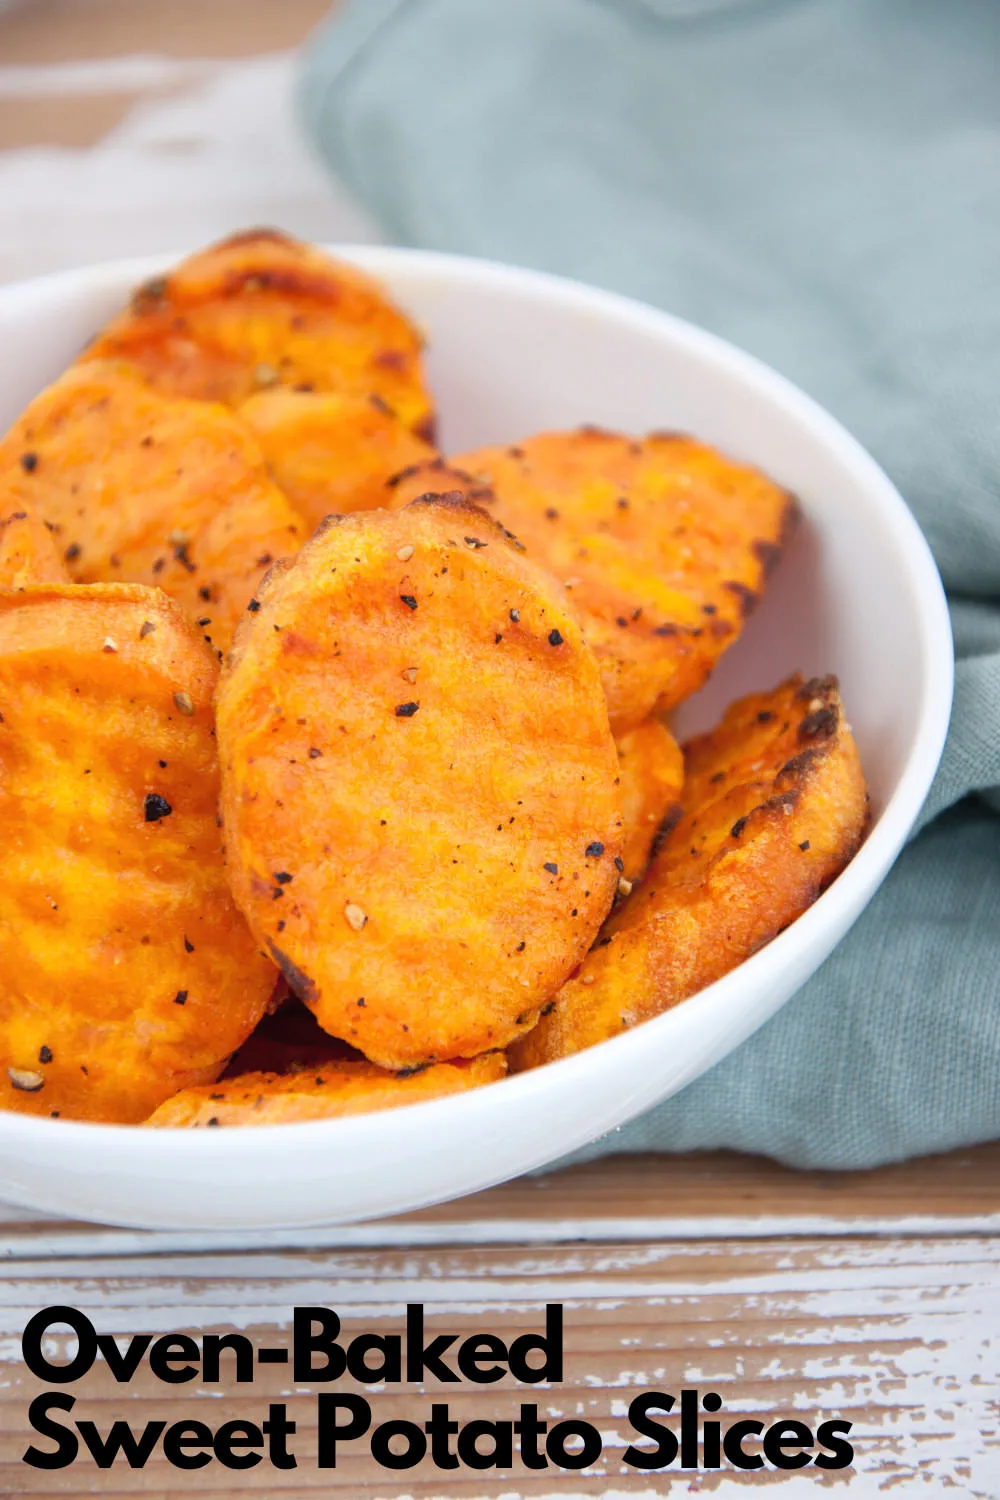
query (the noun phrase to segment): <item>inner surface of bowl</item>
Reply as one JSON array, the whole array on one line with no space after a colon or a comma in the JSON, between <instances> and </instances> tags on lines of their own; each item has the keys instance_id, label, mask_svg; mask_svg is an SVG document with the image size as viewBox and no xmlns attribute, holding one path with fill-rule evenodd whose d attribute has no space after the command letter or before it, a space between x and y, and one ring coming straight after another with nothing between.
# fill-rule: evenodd
<instances>
[{"instance_id":1,"label":"inner surface of bowl","mask_svg":"<svg viewBox=\"0 0 1000 1500\"><path fill-rule=\"evenodd\" d=\"M814 970L873 893L905 838L933 776L947 726L951 686L950 635L940 583L920 531L887 478L838 424L775 374L705 333L635 303L545 276L445 256L368 247L341 252L373 271L429 330L429 377L440 407L442 447L449 452L587 422L637 433L653 429L685 430L764 470L799 497L804 519L756 616L709 683L677 716L682 734L707 726L733 697L773 685L790 672L837 673L870 783L876 820L868 845L812 911L743 967L674 1011L590 1052L470 1094L385 1115L261 1130L147 1133L133 1128L88 1126L0 1114L0 1198L131 1224L274 1225L348 1220L408 1208L478 1188L553 1159L682 1086L753 1030ZM170 262L161 260L100 268L0 290L0 331L7 357L0 378L0 420L5 424L65 365L137 282Z\"/></svg>"}]
</instances>

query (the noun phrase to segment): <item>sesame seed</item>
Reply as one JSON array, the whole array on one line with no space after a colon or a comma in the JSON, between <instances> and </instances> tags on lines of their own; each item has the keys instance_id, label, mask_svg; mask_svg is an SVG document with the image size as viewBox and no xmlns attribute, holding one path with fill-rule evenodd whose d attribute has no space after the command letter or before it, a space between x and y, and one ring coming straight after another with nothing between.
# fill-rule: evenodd
<instances>
[{"instance_id":1,"label":"sesame seed","mask_svg":"<svg viewBox=\"0 0 1000 1500\"><path fill-rule=\"evenodd\" d=\"M108 636L104 640L102 647L102 652L109 654L117 653L118 649L117 643L112 637Z\"/></svg>"},{"instance_id":2,"label":"sesame seed","mask_svg":"<svg viewBox=\"0 0 1000 1500\"><path fill-rule=\"evenodd\" d=\"M34 1093L39 1091L43 1088L45 1080L42 1074L36 1071L12 1067L8 1067L7 1072L8 1077L14 1088L21 1091Z\"/></svg>"},{"instance_id":3,"label":"sesame seed","mask_svg":"<svg viewBox=\"0 0 1000 1500\"><path fill-rule=\"evenodd\" d=\"M156 630L156 623L147 620L143 624L140 629L139 635L140 639L144 639Z\"/></svg>"},{"instance_id":4,"label":"sesame seed","mask_svg":"<svg viewBox=\"0 0 1000 1500\"><path fill-rule=\"evenodd\" d=\"M618 883L618 892L623 896L628 896L631 892L633 888L633 882L620 875Z\"/></svg>"},{"instance_id":5,"label":"sesame seed","mask_svg":"<svg viewBox=\"0 0 1000 1500\"><path fill-rule=\"evenodd\" d=\"M592 975L585 975L580 978L581 985L592 985L595 981L595 977Z\"/></svg>"},{"instance_id":6,"label":"sesame seed","mask_svg":"<svg viewBox=\"0 0 1000 1500\"><path fill-rule=\"evenodd\" d=\"M398 560L405 562L414 556L415 549L412 544L408 544L399 548L396 554Z\"/></svg>"},{"instance_id":7,"label":"sesame seed","mask_svg":"<svg viewBox=\"0 0 1000 1500\"><path fill-rule=\"evenodd\" d=\"M276 368L268 363L259 363L254 369L254 377L257 384L264 387L275 385L279 379L279 374Z\"/></svg>"},{"instance_id":8,"label":"sesame seed","mask_svg":"<svg viewBox=\"0 0 1000 1500\"><path fill-rule=\"evenodd\" d=\"M345 919L353 930L359 932L364 928L368 920L367 914L356 904L349 902L345 905L344 912Z\"/></svg>"},{"instance_id":9,"label":"sesame seed","mask_svg":"<svg viewBox=\"0 0 1000 1500\"><path fill-rule=\"evenodd\" d=\"M416 666L406 668L402 671L401 675L404 680L411 684L417 680L418 670Z\"/></svg>"},{"instance_id":10,"label":"sesame seed","mask_svg":"<svg viewBox=\"0 0 1000 1500\"><path fill-rule=\"evenodd\" d=\"M194 714L194 706L192 698L185 692L178 692L173 695L174 703L179 712L187 716Z\"/></svg>"}]
</instances>

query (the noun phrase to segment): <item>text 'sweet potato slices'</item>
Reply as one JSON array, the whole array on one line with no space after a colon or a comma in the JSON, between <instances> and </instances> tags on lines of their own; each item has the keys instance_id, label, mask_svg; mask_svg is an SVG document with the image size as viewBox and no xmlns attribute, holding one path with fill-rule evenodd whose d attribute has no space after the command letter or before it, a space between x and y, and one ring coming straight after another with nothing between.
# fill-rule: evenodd
<instances>
[{"instance_id":1,"label":"text 'sweet potato slices'","mask_svg":"<svg viewBox=\"0 0 1000 1500\"><path fill-rule=\"evenodd\" d=\"M274 480L313 530L330 513L344 513L387 506L386 482L401 470L435 457L433 447L407 428L379 398L337 393L304 393L277 387L248 399L239 409L239 416L250 427L260 446Z\"/></svg>"},{"instance_id":2,"label":"text 'sweet potato slices'","mask_svg":"<svg viewBox=\"0 0 1000 1500\"><path fill-rule=\"evenodd\" d=\"M49 527L74 582L138 582L159 586L196 618L217 650L227 649L234 629L262 575L273 561L297 550L309 530L273 482L254 437L233 414L220 405L161 396L122 362L76 365L34 400L0 443L0 482L9 493L32 504Z\"/></svg>"},{"instance_id":3,"label":"text 'sweet potato slices'","mask_svg":"<svg viewBox=\"0 0 1000 1500\"><path fill-rule=\"evenodd\" d=\"M277 386L379 396L408 428L431 441L435 411L422 374L422 335L373 277L356 267L276 231L264 229L240 233L194 255L135 289L130 304L99 333L82 358L123 357L163 392L239 405L255 392Z\"/></svg>"},{"instance_id":4,"label":"text 'sweet potato slices'","mask_svg":"<svg viewBox=\"0 0 1000 1500\"><path fill-rule=\"evenodd\" d=\"M177 1089L213 1080L259 1020L278 977L233 902L226 882L217 812L219 778L211 706L218 665L196 629L163 593L140 586L64 584L0 590L0 824L3 828L4 876L0 889L0 1106L51 1117L139 1123Z\"/></svg>"},{"instance_id":5,"label":"text 'sweet potato slices'","mask_svg":"<svg viewBox=\"0 0 1000 1500\"><path fill-rule=\"evenodd\" d=\"M351 1116L433 1100L499 1080L507 1070L503 1052L491 1052L478 1057L393 1073L364 1060L322 1064L285 1074L258 1072L231 1077L217 1084L187 1089L160 1106L147 1123L154 1128L271 1125Z\"/></svg>"},{"instance_id":6,"label":"text 'sweet potato slices'","mask_svg":"<svg viewBox=\"0 0 1000 1500\"><path fill-rule=\"evenodd\" d=\"M777 560L797 510L791 497L762 473L686 436L654 433L639 440L587 426L576 431L544 433L514 445L485 448L459 456L454 464L472 475L476 487L493 489L495 500L478 497L570 591L583 623L586 638L599 658L614 732L634 726L655 711L668 711L702 685L722 651L734 642Z\"/></svg>"},{"instance_id":7,"label":"text 'sweet potato slices'","mask_svg":"<svg viewBox=\"0 0 1000 1500\"><path fill-rule=\"evenodd\" d=\"M533 1033L510 1049L511 1065L520 1071L592 1046L666 1010L728 973L802 914L851 859L863 839L868 819L868 798L855 744L845 717L834 677L804 681L795 677L773 692L751 695L732 706L716 729L685 746L687 778L682 796L683 816L666 840L644 880L611 916L599 943L555 999Z\"/></svg>"},{"instance_id":8,"label":"text 'sweet potato slices'","mask_svg":"<svg viewBox=\"0 0 1000 1500\"><path fill-rule=\"evenodd\" d=\"M237 636L217 699L226 847L233 890L255 933L324 1028L384 1067L402 1067L472 1055L504 1044L533 1025L540 1007L590 948L616 890L622 837L616 761L598 669L561 591L484 512L459 498L434 497L397 512L371 511L328 520L295 560L271 572Z\"/></svg>"}]
</instances>

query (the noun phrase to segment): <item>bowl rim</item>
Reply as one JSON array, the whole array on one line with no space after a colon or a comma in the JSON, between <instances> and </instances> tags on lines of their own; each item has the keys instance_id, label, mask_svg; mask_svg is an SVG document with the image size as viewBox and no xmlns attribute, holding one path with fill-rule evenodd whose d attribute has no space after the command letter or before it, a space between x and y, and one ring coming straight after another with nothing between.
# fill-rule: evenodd
<instances>
[{"instance_id":1,"label":"bowl rim","mask_svg":"<svg viewBox=\"0 0 1000 1500\"><path fill-rule=\"evenodd\" d=\"M897 785L852 863L809 909L773 941L734 970L673 1009L592 1048L479 1089L405 1106L429 1130L462 1108L470 1119L494 1108L501 1089L511 1109L523 1111L557 1082L579 1089L613 1062L617 1071L642 1065L653 1027L662 1042L725 1017L737 1025L736 1046L784 1002L759 1007L740 1033L739 990L749 972L761 972L778 951L785 969L807 963L829 930L846 931L875 893L904 844L930 788L947 736L954 682L954 661L950 619L942 581L925 537L897 488L864 447L827 411L784 376L739 347L675 315L632 298L566 277L483 258L395 246L329 243L321 248L390 282L408 272L431 281L485 282L518 295L603 316L665 338L684 353L726 370L765 398L781 405L792 420L825 447L834 449L860 476L867 506L879 511L893 533L900 567L908 573L916 603L921 671L917 726ZM399 1134L394 1110L331 1119L210 1132L46 1118L0 1109L0 1146L72 1146L74 1157L90 1151L106 1171L114 1154L125 1161L140 1144L151 1170L212 1161L219 1167L260 1154L294 1130L297 1147L351 1143L352 1150L379 1149ZM0 319L10 306L74 292L120 291L176 262L180 255L165 252L72 268L0 286ZM518 1170L528 1172L554 1159L543 1147ZM495 1175L475 1172L477 1190L511 1176L505 1169ZM456 1195L470 1190L459 1183Z\"/></svg>"}]
</instances>

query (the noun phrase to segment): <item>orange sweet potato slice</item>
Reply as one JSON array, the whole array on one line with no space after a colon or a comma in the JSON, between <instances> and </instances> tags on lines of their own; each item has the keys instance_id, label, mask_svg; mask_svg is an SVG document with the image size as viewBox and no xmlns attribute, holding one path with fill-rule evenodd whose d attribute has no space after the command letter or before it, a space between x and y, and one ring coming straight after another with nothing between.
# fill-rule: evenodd
<instances>
[{"instance_id":1,"label":"orange sweet potato slice","mask_svg":"<svg viewBox=\"0 0 1000 1500\"><path fill-rule=\"evenodd\" d=\"M161 1105L146 1123L154 1128L270 1125L354 1116L444 1097L502 1079L507 1068L503 1052L492 1052L470 1060L442 1063L423 1069L393 1073L364 1060L327 1063L289 1073L255 1072L229 1078L216 1084L187 1089Z\"/></svg>"},{"instance_id":2,"label":"orange sweet potato slice","mask_svg":"<svg viewBox=\"0 0 1000 1500\"><path fill-rule=\"evenodd\" d=\"M22 497L10 492L0 483L0 586L15 588L34 583L69 581L68 571L58 551L52 531L42 520L34 507Z\"/></svg>"},{"instance_id":3,"label":"orange sweet potato slice","mask_svg":"<svg viewBox=\"0 0 1000 1500\"><path fill-rule=\"evenodd\" d=\"M422 375L422 336L374 278L355 267L275 230L259 229L237 234L196 254L137 288L129 305L98 334L82 358L126 358L161 392L239 405L258 390L281 386L379 396L408 428L431 440L435 413Z\"/></svg>"},{"instance_id":4,"label":"orange sweet potato slice","mask_svg":"<svg viewBox=\"0 0 1000 1500\"><path fill-rule=\"evenodd\" d=\"M228 890L217 821L219 782L212 702L218 664L195 628L161 592L135 585L61 585L0 589L0 823L4 831L4 877L0 890L0 1108L80 1119L138 1123L178 1089L214 1079L263 1014L278 976L272 963L261 954Z\"/></svg>"},{"instance_id":5,"label":"orange sweet potato slice","mask_svg":"<svg viewBox=\"0 0 1000 1500\"><path fill-rule=\"evenodd\" d=\"M476 1054L505 1043L532 1024L540 1006L587 952L608 909L617 882L621 840L616 759L597 667L556 584L518 551L484 511L436 496L399 512L371 511L331 519L293 561L271 573L239 632L218 694L218 732L223 765L222 810L233 891L257 936L323 1026L382 1066L397 1068Z\"/></svg>"},{"instance_id":6,"label":"orange sweet potato slice","mask_svg":"<svg viewBox=\"0 0 1000 1500\"><path fill-rule=\"evenodd\" d=\"M686 436L652 433L641 440L587 426L576 431L543 433L514 445L485 448L458 456L453 466L472 475L479 498L570 591L588 641L600 661L613 729L617 734L655 713L669 710L702 685L721 653L737 639L745 619L762 594L768 573L778 558L797 511L791 497L762 473ZM482 490L494 491L492 503Z\"/></svg>"},{"instance_id":7,"label":"orange sweet potato slice","mask_svg":"<svg viewBox=\"0 0 1000 1500\"><path fill-rule=\"evenodd\" d=\"M868 819L868 798L856 746L846 721L834 677L803 682L798 676L771 693L754 694L733 705L715 730L691 742L685 749L687 777L682 798L684 813L641 884L610 918L601 940L572 979L556 995L535 1030L509 1051L513 1068L520 1071L587 1048L667 1010L729 972L794 921L850 861L863 839Z\"/></svg>"},{"instance_id":8,"label":"orange sweet potato slice","mask_svg":"<svg viewBox=\"0 0 1000 1500\"><path fill-rule=\"evenodd\" d=\"M254 439L233 414L217 405L162 396L147 386L136 372L123 363L91 363L73 367L31 403L0 444L0 481L14 498L33 506L50 528L74 582L138 582L159 586L199 620L216 648L224 650L264 571L274 560L295 551L309 531L271 479Z\"/></svg>"},{"instance_id":9,"label":"orange sweet potato slice","mask_svg":"<svg viewBox=\"0 0 1000 1500\"><path fill-rule=\"evenodd\" d=\"M625 840L622 856L625 880L637 882L645 872L653 854L681 813L679 800L684 779L683 755L673 735L663 722L654 717L616 737Z\"/></svg>"},{"instance_id":10,"label":"orange sweet potato slice","mask_svg":"<svg viewBox=\"0 0 1000 1500\"><path fill-rule=\"evenodd\" d=\"M377 508L386 504L386 481L403 469L435 457L433 448L401 422L380 398L340 393L305 393L278 387L250 398L239 409L239 417L247 423L260 446L274 480L313 530L328 514Z\"/></svg>"}]
</instances>

